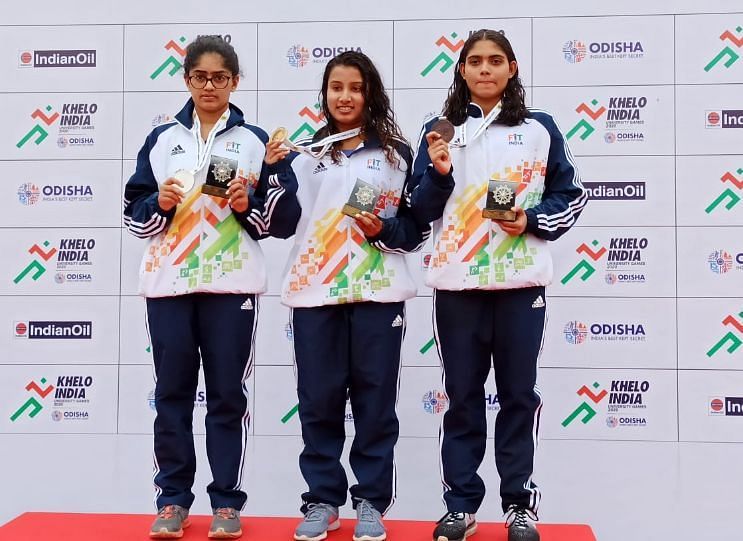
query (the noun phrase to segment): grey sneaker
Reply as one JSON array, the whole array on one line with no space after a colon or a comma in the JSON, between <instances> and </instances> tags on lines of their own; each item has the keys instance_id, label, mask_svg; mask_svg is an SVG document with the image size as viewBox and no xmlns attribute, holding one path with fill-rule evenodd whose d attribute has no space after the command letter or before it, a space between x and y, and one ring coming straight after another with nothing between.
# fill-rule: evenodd
<instances>
[{"instance_id":1,"label":"grey sneaker","mask_svg":"<svg viewBox=\"0 0 743 541\"><path fill-rule=\"evenodd\" d=\"M338 508L328 504L316 503L308 504L304 519L297 527L294 534L295 541L319 541L327 538L327 532L337 530L340 526Z\"/></svg>"},{"instance_id":2,"label":"grey sneaker","mask_svg":"<svg viewBox=\"0 0 743 541\"><path fill-rule=\"evenodd\" d=\"M213 511L213 516L208 536L209 538L224 539L233 539L241 537L242 533L239 511L230 507L218 508Z\"/></svg>"},{"instance_id":3,"label":"grey sneaker","mask_svg":"<svg viewBox=\"0 0 743 541\"><path fill-rule=\"evenodd\" d=\"M157 516L150 530L149 536L152 538L181 538L184 534L183 529L189 526L190 522L188 517L189 510L178 505L165 505L158 510Z\"/></svg>"},{"instance_id":4,"label":"grey sneaker","mask_svg":"<svg viewBox=\"0 0 743 541\"><path fill-rule=\"evenodd\" d=\"M363 499L356 502L357 523L354 530L353 541L384 541L386 538L386 531L383 524L380 512L368 501Z\"/></svg>"},{"instance_id":5,"label":"grey sneaker","mask_svg":"<svg viewBox=\"0 0 743 541\"><path fill-rule=\"evenodd\" d=\"M540 536L534 524L537 518L536 514L532 511L523 507L511 505L506 514L506 526L508 530L508 541L540 541Z\"/></svg>"}]
</instances>

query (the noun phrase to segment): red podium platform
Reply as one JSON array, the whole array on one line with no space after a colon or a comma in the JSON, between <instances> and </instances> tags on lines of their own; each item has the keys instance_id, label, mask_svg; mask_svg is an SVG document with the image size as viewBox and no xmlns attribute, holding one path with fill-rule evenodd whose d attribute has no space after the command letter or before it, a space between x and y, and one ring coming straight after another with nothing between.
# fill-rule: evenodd
<instances>
[{"instance_id":1,"label":"red podium platform","mask_svg":"<svg viewBox=\"0 0 743 541\"><path fill-rule=\"evenodd\" d=\"M63 513L25 513L0 528L0 541L146 541L150 539L147 534L153 517L148 515L71 514ZM242 541L290 541L299 518L242 517L243 531ZM392 520L386 520L385 524L387 528L389 541L431 541L433 522ZM537 526L543 541L597 541L589 525L542 524ZM507 533L502 523L479 523L477 533L471 537L472 541L506 541ZM193 516L191 526L185 530L184 541L206 540L211 517L205 516ZM354 521L341 519L342 527L328 535L328 541L351 541Z\"/></svg>"}]
</instances>

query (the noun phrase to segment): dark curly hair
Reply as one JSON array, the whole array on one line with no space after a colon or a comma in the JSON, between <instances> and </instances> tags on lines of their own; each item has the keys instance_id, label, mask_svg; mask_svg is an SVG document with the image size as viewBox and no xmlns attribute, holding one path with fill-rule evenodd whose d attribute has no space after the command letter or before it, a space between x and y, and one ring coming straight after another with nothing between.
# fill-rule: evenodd
<instances>
[{"instance_id":1,"label":"dark curly hair","mask_svg":"<svg viewBox=\"0 0 743 541\"><path fill-rule=\"evenodd\" d=\"M491 41L504 51L509 63L516 60L513 48L503 32L487 29L480 29L469 36L462 49L454 73L454 80L449 90L443 113L453 124L460 125L464 123L467 117L467 107L471 100L471 94L465 80L460 73L460 69L466 61L468 54L476 42L483 40ZM501 100L502 110L494 122L510 126L514 126L523 122L528 115L525 103L525 91L519 76L518 66L515 73L508 81Z\"/></svg>"},{"instance_id":2,"label":"dark curly hair","mask_svg":"<svg viewBox=\"0 0 743 541\"><path fill-rule=\"evenodd\" d=\"M395 145L394 140L405 141L391 109L389 98L383 86L380 74L369 57L359 51L345 51L332 59L327 65L324 72L319 98L327 124L317 132L317 138L324 137L339 132L328 106L327 99L327 92L330 74L336 66L356 67L362 76L363 86L364 108L362 129L365 134L375 134L379 139L388 163L399 166L399 161L395 154ZM340 141L334 145L331 156L334 163L338 163L340 156Z\"/></svg>"},{"instance_id":3,"label":"dark curly hair","mask_svg":"<svg viewBox=\"0 0 743 541\"><path fill-rule=\"evenodd\" d=\"M196 65L203 54L210 53L215 53L221 56L225 67L233 75L239 75L240 73L238 56L231 44L218 35L200 35L187 46L183 67L184 66L185 75L188 75L191 69Z\"/></svg>"}]
</instances>

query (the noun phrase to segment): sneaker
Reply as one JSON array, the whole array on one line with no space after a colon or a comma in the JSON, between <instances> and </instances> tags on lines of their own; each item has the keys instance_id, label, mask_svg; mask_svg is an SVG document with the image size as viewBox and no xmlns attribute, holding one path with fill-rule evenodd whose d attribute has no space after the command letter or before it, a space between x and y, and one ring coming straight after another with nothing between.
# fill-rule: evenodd
<instances>
[{"instance_id":1,"label":"sneaker","mask_svg":"<svg viewBox=\"0 0 743 541\"><path fill-rule=\"evenodd\" d=\"M540 541L540 536L535 526L534 522L538 520L536 514L532 511L523 507L511 505L506 514L506 526L508 530L508 541Z\"/></svg>"},{"instance_id":2,"label":"sneaker","mask_svg":"<svg viewBox=\"0 0 743 541\"><path fill-rule=\"evenodd\" d=\"M183 529L189 526L190 522L188 517L189 510L178 505L165 505L158 510L157 516L150 530L149 536L152 538L181 538L184 534Z\"/></svg>"},{"instance_id":3,"label":"sneaker","mask_svg":"<svg viewBox=\"0 0 743 541\"><path fill-rule=\"evenodd\" d=\"M337 530L340 526L338 508L328 504L318 503L309 503L303 520L297 527L294 534L295 541L319 541L327 537L327 532Z\"/></svg>"},{"instance_id":4,"label":"sneaker","mask_svg":"<svg viewBox=\"0 0 743 541\"><path fill-rule=\"evenodd\" d=\"M239 511L230 507L218 508L213 511L213 516L210 528L208 534L208 538L225 539L232 539L239 538L242 534Z\"/></svg>"},{"instance_id":5,"label":"sneaker","mask_svg":"<svg viewBox=\"0 0 743 541\"><path fill-rule=\"evenodd\" d=\"M477 525L474 514L459 512L449 512L437 522L433 535L433 541L462 541L475 533L477 529Z\"/></svg>"},{"instance_id":6,"label":"sneaker","mask_svg":"<svg viewBox=\"0 0 743 541\"><path fill-rule=\"evenodd\" d=\"M381 513L377 509L373 507L369 501L361 499L356 502L357 523L354 530L353 541L384 541L386 538L386 531L382 521Z\"/></svg>"}]
</instances>

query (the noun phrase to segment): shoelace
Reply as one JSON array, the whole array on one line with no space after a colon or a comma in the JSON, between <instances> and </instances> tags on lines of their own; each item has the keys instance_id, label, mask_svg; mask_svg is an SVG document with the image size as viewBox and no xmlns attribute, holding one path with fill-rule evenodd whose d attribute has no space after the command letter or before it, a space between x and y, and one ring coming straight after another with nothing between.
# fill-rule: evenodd
<instances>
[{"instance_id":1,"label":"shoelace","mask_svg":"<svg viewBox=\"0 0 743 541\"><path fill-rule=\"evenodd\" d=\"M505 527L508 528L513 524L519 529L528 529L528 523L527 516L533 520L538 520L537 515L530 510L524 508L514 507L510 507L506 515Z\"/></svg>"},{"instance_id":2,"label":"shoelace","mask_svg":"<svg viewBox=\"0 0 743 541\"><path fill-rule=\"evenodd\" d=\"M375 515L373 506L366 500L361 500L357 505L357 509L359 509L359 517L360 521L376 521L376 517Z\"/></svg>"},{"instance_id":3,"label":"shoelace","mask_svg":"<svg viewBox=\"0 0 743 541\"><path fill-rule=\"evenodd\" d=\"M324 516L323 510L325 506L322 504L310 503L307 507L308 510L305 515L305 521L317 521L321 520Z\"/></svg>"},{"instance_id":4,"label":"shoelace","mask_svg":"<svg viewBox=\"0 0 743 541\"><path fill-rule=\"evenodd\" d=\"M439 523L443 522L447 524L452 524L457 521L465 520L465 514L461 512L450 512L444 516L437 522Z\"/></svg>"},{"instance_id":5,"label":"shoelace","mask_svg":"<svg viewBox=\"0 0 743 541\"><path fill-rule=\"evenodd\" d=\"M236 511L232 508L219 508L215 510L215 515L223 519L234 519L237 515Z\"/></svg>"},{"instance_id":6,"label":"shoelace","mask_svg":"<svg viewBox=\"0 0 743 541\"><path fill-rule=\"evenodd\" d=\"M175 505L167 505L160 509L157 517L164 519L169 519L174 517L177 513Z\"/></svg>"}]
</instances>

